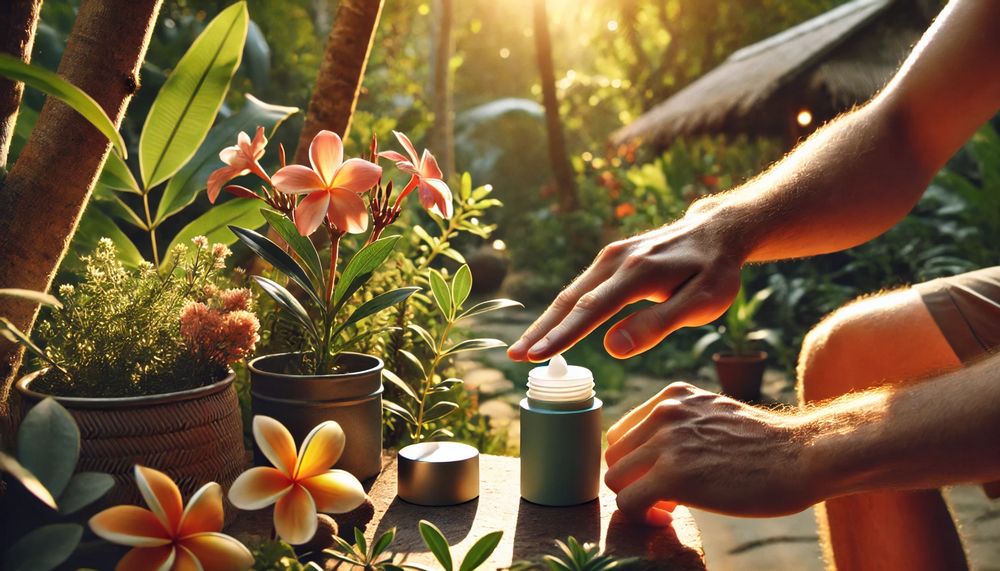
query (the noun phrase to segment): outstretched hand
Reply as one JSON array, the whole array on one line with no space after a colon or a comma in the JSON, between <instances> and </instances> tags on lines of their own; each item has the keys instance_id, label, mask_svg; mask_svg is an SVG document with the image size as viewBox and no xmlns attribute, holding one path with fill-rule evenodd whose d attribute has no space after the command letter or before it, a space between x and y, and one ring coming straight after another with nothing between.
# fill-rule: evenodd
<instances>
[{"instance_id":1,"label":"outstretched hand","mask_svg":"<svg viewBox=\"0 0 1000 571\"><path fill-rule=\"evenodd\" d=\"M703 325L716 319L730 306L740 287L739 271L744 259L743 245L734 240L721 221L717 221L707 214L695 213L667 226L606 246L587 270L559 294L552 304L507 352L512 360L544 361L568 349L628 305L643 300L654 301L656 305L638 311L615 324L605 336L605 346L609 354L619 358L627 358L647 350L681 327Z\"/></svg>"}]
</instances>

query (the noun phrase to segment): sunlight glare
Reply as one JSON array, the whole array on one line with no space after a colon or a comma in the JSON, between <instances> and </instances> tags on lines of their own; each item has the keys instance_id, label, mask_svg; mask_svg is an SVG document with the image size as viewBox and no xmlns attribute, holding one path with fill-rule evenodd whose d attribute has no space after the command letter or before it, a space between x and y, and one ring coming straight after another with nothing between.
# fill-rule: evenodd
<instances>
[{"instance_id":1,"label":"sunlight glare","mask_svg":"<svg viewBox=\"0 0 1000 571\"><path fill-rule=\"evenodd\" d=\"M616 31L618 29L619 25L617 21L612 19L607 22L607 29L612 32Z\"/></svg>"},{"instance_id":2,"label":"sunlight glare","mask_svg":"<svg viewBox=\"0 0 1000 571\"><path fill-rule=\"evenodd\" d=\"M796 118L797 122L801 127L805 127L812 123L813 117L811 113L808 109L801 109L798 114Z\"/></svg>"}]
</instances>

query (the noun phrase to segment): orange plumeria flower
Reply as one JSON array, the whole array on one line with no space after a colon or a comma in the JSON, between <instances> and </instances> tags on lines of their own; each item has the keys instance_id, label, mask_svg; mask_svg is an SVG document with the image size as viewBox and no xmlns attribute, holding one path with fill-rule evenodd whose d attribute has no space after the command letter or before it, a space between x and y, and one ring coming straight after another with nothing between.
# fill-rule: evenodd
<instances>
[{"instance_id":1,"label":"orange plumeria flower","mask_svg":"<svg viewBox=\"0 0 1000 571\"><path fill-rule=\"evenodd\" d=\"M418 189L418 194L421 205L426 209L448 220L453 214L453 195L448 185L443 179L443 174L434 156L426 148L422 155L418 155L416 149L408 137L401 132L392 131L408 155L401 154L395 151L384 151L379 155L395 162L398 169L411 175L410 181L398 197L396 202L397 206L414 188Z\"/></svg>"},{"instance_id":2,"label":"orange plumeria flower","mask_svg":"<svg viewBox=\"0 0 1000 571\"><path fill-rule=\"evenodd\" d=\"M315 427L306 437L297 452L291 435L281 423L271 417L255 416L253 420L253 432L255 440L261 451L275 467L254 467L240 475L229 490L229 499L238 509L255 510L275 504L273 517L275 532L285 541L292 544L301 544L310 540L317 530L317 512L344 513L355 509L365 501L366 495L358 479L346 471L328 469L341 457L345 444L345 436L338 422L326 421Z\"/></svg>"},{"instance_id":3,"label":"orange plumeria flower","mask_svg":"<svg viewBox=\"0 0 1000 571\"><path fill-rule=\"evenodd\" d=\"M264 180L270 182L270 178L262 168L259 162L265 152L267 141L263 127L258 126L255 135L252 140L246 132L239 132L237 145L224 148L219 155L225 166L218 168L209 175L207 182L207 192L210 202L214 204L223 186L232 179L252 172Z\"/></svg>"},{"instance_id":4,"label":"orange plumeria flower","mask_svg":"<svg viewBox=\"0 0 1000 571\"><path fill-rule=\"evenodd\" d=\"M178 488L169 476L156 470L135 465L135 479L149 509L128 505L115 506L98 513L89 520L89 525L95 534L110 542L134 547L117 564L116 571L169 571L192 570L217 571L242 571L250 568L255 561L249 550L237 540L219 532L223 525L222 488L215 482L208 483L193 494L185 508Z\"/></svg>"}]
</instances>

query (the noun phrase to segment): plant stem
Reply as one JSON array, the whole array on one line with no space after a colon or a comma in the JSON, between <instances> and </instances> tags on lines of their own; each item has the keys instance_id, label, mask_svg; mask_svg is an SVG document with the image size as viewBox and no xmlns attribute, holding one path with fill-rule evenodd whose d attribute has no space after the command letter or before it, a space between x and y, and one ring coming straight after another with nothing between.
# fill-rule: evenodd
<instances>
[{"instance_id":1,"label":"plant stem","mask_svg":"<svg viewBox=\"0 0 1000 571\"><path fill-rule=\"evenodd\" d=\"M156 237L156 230L153 224L151 214L148 196L149 194L148 190L142 194L146 225L149 232L153 258L155 266L159 268L159 258Z\"/></svg>"},{"instance_id":2,"label":"plant stem","mask_svg":"<svg viewBox=\"0 0 1000 571\"><path fill-rule=\"evenodd\" d=\"M439 339L435 355L422 383L421 382L420 403L417 416L416 432L411 435L415 441L419 442L422 432L424 415L428 393L436 370L444 356L444 345L455 322L449 319L446 324Z\"/></svg>"},{"instance_id":3,"label":"plant stem","mask_svg":"<svg viewBox=\"0 0 1000 571\"><path fill-rule=\"evenodd\" d=\"M327 361L333 341L331 336L334 317L333 312L333 294L336 282L336 275L339 256L339 246L344 233L336 229L333 225L328 223L327 228L330 239L330 260L326 288L326 303L323 313L323 338L318 349L316 357L317 369L315 373L319 374L325 372Z\"/></svg>"}]
</instances>

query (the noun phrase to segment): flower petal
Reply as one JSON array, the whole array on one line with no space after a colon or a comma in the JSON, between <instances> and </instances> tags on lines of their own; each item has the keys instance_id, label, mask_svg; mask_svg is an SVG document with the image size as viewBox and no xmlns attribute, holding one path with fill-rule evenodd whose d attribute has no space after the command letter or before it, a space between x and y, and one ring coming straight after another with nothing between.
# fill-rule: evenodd
<instances>
[{"instance_id":1,"label":"flower petal","mask_svg":"<svg viewBox=\"0 0 1000 571\"><path fill-rule=\"evenodd\" d=\"M210 202L214 204L223 186L228 182L234 178L247 174L250 170L229 166L223 166L210 174L207 180L207 192Z\"/></svg>"},{"instance_id":2,"label":"flower petal","mask_svg":"<svg viewBox=\"0 0 1000 571\"><path fill-rule=\"evenodd\" d=\"M122 557L116 566L116 571L171 571L176 558L176 551L172 544L156 547L138 547L131 550Z\"/></svg>"},{"instance_id":3,"label":"flower petal","mask_svg":"<svg viewBox=\"0 0 1000 571\"><path fill-rule=\"evenodd\" d=\"M294 222L299 233L303 236L307 236L313 233L321 224L327 213L330 203L330 192L324 191L318 191L309 195L300 201L294 212Z\"/></svg>"},{"instance_id":4,"label":"flower petal","mask_svg":"<svg viewBox=\"0 0 1000 571\"><path fill-rule=\"evenodd\" d=\"M165 473L146 467L135 465L135 477L137 485L151 511L159 518L165 529L172 532L178 529L183 512L183 504L180 492L175 483Z\"/></svg>"},{"instance_id":5,"label":"flower petal","mask_svg":"<svg viewBox=\"0 0 1000 571\"><path fill-rule=\"evenodd\" d=\"M142 547L161 546L171 542L171 536L154 513L141 507L128 505L121 505L106 509L90 518L89 526L95 534L108 541L116 544Z\"/></svg>"},{"instance_id":6,"label":"flower petal","mask_svg":"<svg viewBox=\"0 0 1000 571\"><path fill-rule=\"evenodd\" d=\"M327 185L331 183L343 161L343 144L340 136L330 130L322 130L315 135L310 145L310 161L313 168Z\"/></svg>"},{"instance_id":7,"label":"flower petal","mask_svg":"<svg viewBox=\"0 0 1000 571\"><path fill-rule=\"evenodd\" d=\"M428 179L422 179L419 188L420 203L427 209L447 219L451 218L453 211L453 198L451 190L445 182L439 179L426 178Z\"/></svg>"},{"instance_id":8,"label":"flower petal","mask_svg":"<svg viewBox=\"0 0 1000 571\"><path fill-rule=\"evenodd\" d=\"M365 232L368 227L368 210L362 198L357 194L341 189L336 189L326 193L329 198L329 206L326 214L330 220L339 230L355 234Z\"/></svg>"},{"instance_id":9,"label":"flower petal","mask_svg":"<svg viewBox=\"0 0 1000 571\"><path fill-rule=\"evenodd\" d=\"M366 192L378 183L382 173L382 167L362 159L354 158L346 161L336 172L330 186L334 188L346 190L360 194Z\"/></svg>"},{"instance_id":10,"label":"flower petal","mask_svg":"<svg viewBox=\"0 0 1000 571\"><path fill-rule=\"evenodd\" d=\"M405 162L409 163L410 159L400 153L390 150L380 152L379 157L382 158L386 158L394 162Z\"/></svg>"},{"instance_id":11,"label":"flower petal","mask_svg":"<svg viewBox=\"0 0 1000 571\"><path fill-rule=\"evenodd\" d=\"M287 475L292 475L296 462L296 454L294 441L291 435L284 425L271 417L260 415L255 415L252 422L252 430L255 441L262 452L275 467Z\"/></svg>"},{"instance_id":12,"label":"flower petal","mask_svg":"<svg viewBox=\"0 0 1000 571\"><path fill-rule=\"evenodd\" d=\"M237 508L245 510L252 510L264 508L274 503L292 488L293 483L287 476L278 469L267 467L256 467L243 472L234 482L230 488L228 495L229 499Z\"/></svg>"},{"instance_id":13,"label":"flower petal","mask_svg":"<svg viewBox=\"0 0 1000 571\"><path fill-rule=\"evenodd\" d=\"M202 533L187 537L180 542L182 547L186 549L195 556L205 571L245 571L253 565L254 560L251 553L242 543L230 536L220 533Z\"/></svg>"},{"instance_id":14,"label":"flower petal","mask_svg":"<svg viewBox=\"0 0 1000 571\"><path fill-rule=\"evenodd\" d=\"M295 474L295 480L301 480L306 479L329 470L340 457L344 448L346 438L341 426L336 421L328 420L317 425L305 438L300 446Z\"/></svg>"},{"instance_id":15,"label":"flower petal","mask_svg":"<svg viewBox=\"0 0 1000 571\"><path fill-rule=\"evenodd\" d=\"M220 160L221 160L228 165L233 166L238 161L243 163L243 154L241 148L238 146L232 146L224 148L220 151L219 156Z\"/></svg>"},{"instance_id":16,"label":"flower petal","mask_svg":"<svg viewBox=\"0 0 1000 571\"><path fill-rule=\"evenodd\" d=\"M216 532L222 530L224 519L224 515L222 499L222 488L217 482L211 482L204 485L191 496L183 513L177 533L181 537L202 532Z\"/></svg>"},{"instance_id":17,"label":"flower petal","mask_svg":"<svg viewBox=\"0 0 1000 571\"><path fill-rule=\"evenodd\" d=\"M313 498L318 511L337 514L349 512L364 503L366 496L365 492L361 484L355 476L343 470L332 470L300 481L301 485L307 489Z\"/></svg>"},{"instance_id":18,"label":"flower petal","mask_svg":"<svg viewBox=\"0 0 1000 571\"><path fill-rule=\"evenodd\" d=\"M274 509L274 524L275 530L279 537L290 544L301 544L310 540L316 532L317 524L317 515L315 503L309 492L302 486L296 485L286 494L279 499Z\"/></svg>"},{"instance_id":19,"label":"flower petal","mask_svg":"<svg viewBox=\"0 0 1000 571\"><path fill-rule=\"evenodd\" d=\"M170 571L206 571L194 554L182 546L179 545L175 547L175 559Z\"/></svg>"},{"instance_id":20,"label":"flower petal","mask_svg":"<svg viewBox=\"0 0 1000 571\"><path fill-rule=\"evenodd\" d=\"M310 168L300 165L289 165L278 170L271 179L275 189L287 194L300 194L325 189L326 185L318 173Z\"/></svg>"},{"instance_id":21,"label":"flower petal","mask_svg":"<svg viewBox=\"0 0 1000 571\"><path fill-rule=\"evenodd\" d=\"M251 144L251 158L255 161L260 159L264 154L267 143L264 127L258 126L253 140Z\"/></svg>"},{"instance_id":22,"label":"flower petal","mask_svg":"<svg viewBox=\"0 0 1000 571\"><path fill-rule=\"evenodd\" d=\"M426 178L443 179L444 176L437 162L435 157L431 154L429 150L425 149L420 162L420 173L421 177Z\"/></svg>"},{"instance_id":23,"label":"flower petal","mask_svg":"<svg viewBox=\"0 0 1000 571\"><path fill-rule=\"evenodd\" d=\"M412 143L406 135L400 132L394 130L393 133L404 148L410 158L410 162L415 165L418 164L418 155L415 148Z\"/></svg>"}]
</instances>

